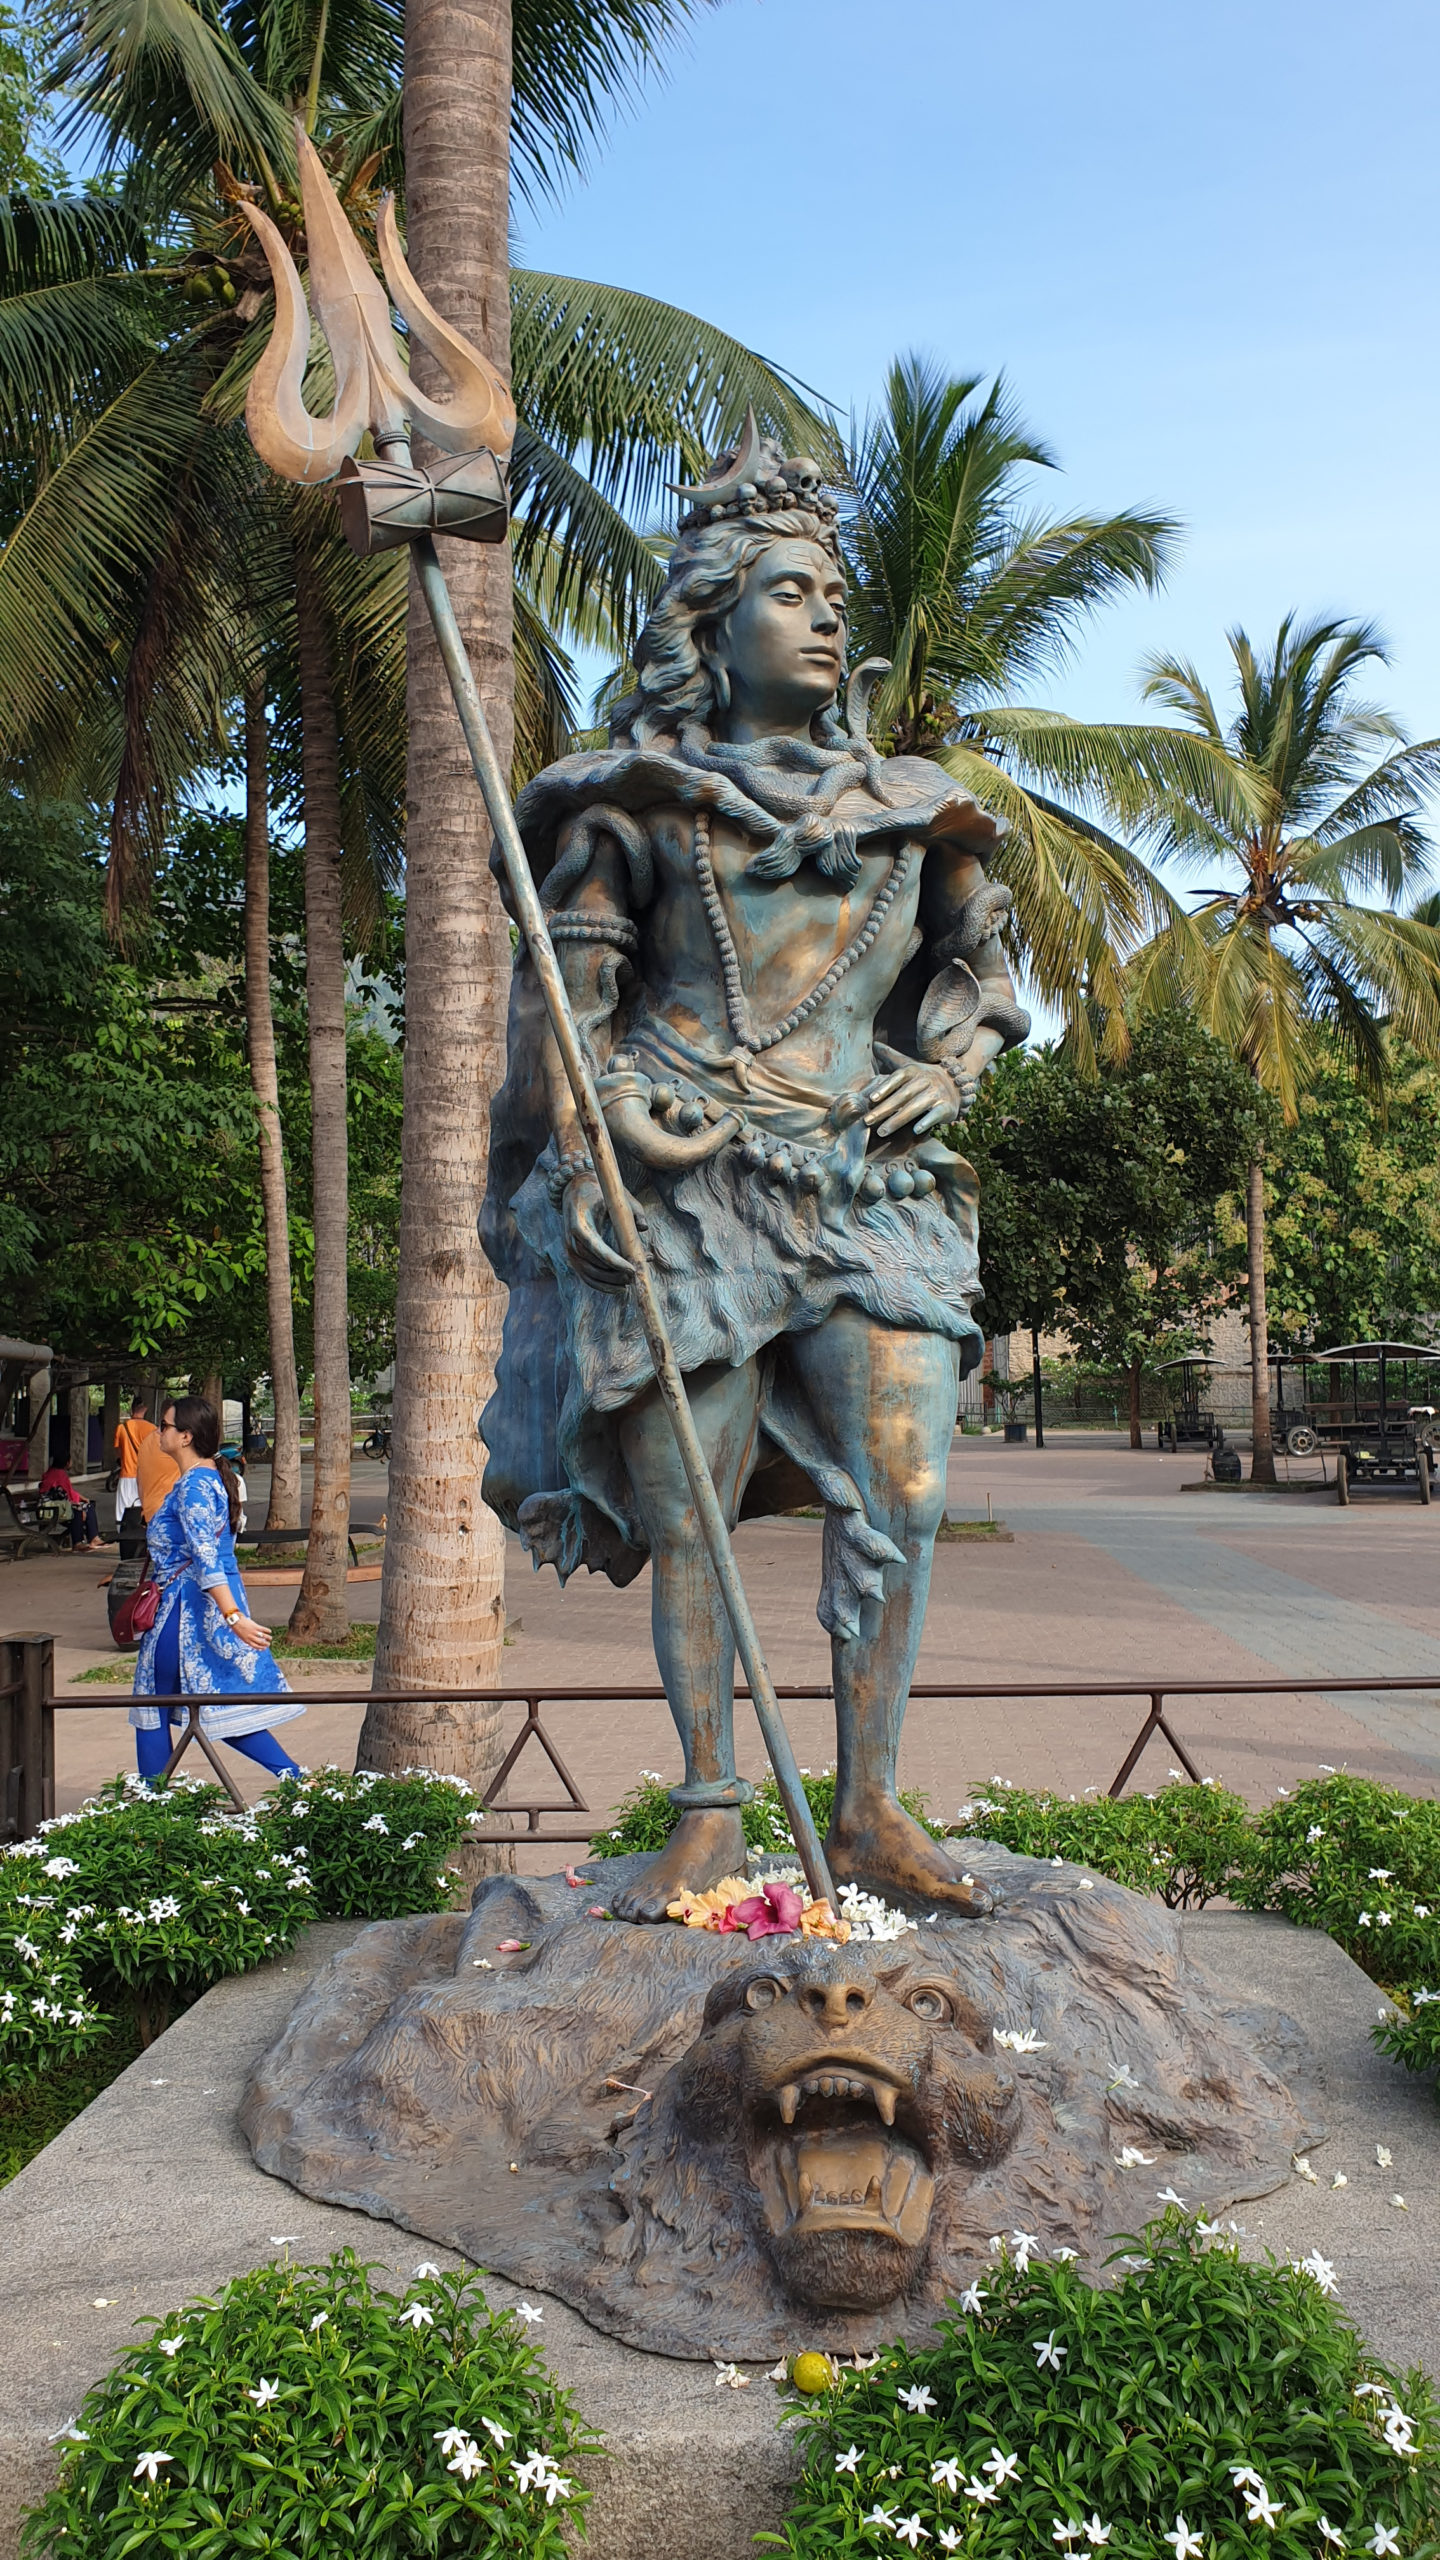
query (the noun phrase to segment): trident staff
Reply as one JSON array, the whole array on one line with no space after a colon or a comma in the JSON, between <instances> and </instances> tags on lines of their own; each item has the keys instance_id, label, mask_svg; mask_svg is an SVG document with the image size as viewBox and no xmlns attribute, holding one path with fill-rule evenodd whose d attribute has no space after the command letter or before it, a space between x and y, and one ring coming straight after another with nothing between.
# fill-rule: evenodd
<instances>
[{"instance_id":1,"label":"trident staff","mask_svg":"<svg viewBox=\"0 0 1440 2560\"><path fill-rule=\"evenodd\" d=\"M334 359L337 396L329 419L317 419L302 399L310 341L310 310L285 240L267 214L247 200L240 207L264 247L276 291L276 328L249 387L247 426L256 451L279 475L309 485L337 477L346 536L358 552L410 546L479 785L501 853L514 913L528 948L618 1248L628 1262L640 1321L773 1770L812 1894L833 1900L834 1889L741 1580L726 1520L688 1400L632 1203L625 1187L432 536L436 530L466 539L499 542L508 528L503 468L517 424L508 391L487 361L429 307L404 262L389 196L376 225L385 282L413 337L440 362L453 388L449 402L430 401L415 388L395 338L388 301L352 231L314 146L296 129L313 311ZM413 464L408 436L416 424L453 460L429 472ZM378 460L357 464L355 450L368 430Z\"/></svg>"}]
</instances>

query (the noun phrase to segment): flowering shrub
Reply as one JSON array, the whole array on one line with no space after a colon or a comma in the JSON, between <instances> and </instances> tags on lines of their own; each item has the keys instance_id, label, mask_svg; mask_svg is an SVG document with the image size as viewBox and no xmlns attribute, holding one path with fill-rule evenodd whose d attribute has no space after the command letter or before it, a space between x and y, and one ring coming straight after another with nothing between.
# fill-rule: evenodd
<instances>
[{"instance_id":1,"label":"flowering shrub","mask_svg":"<svg viewBox=\"0 0 1440 2560\"><path fill-rule=\"evenodd\" d=\"M385 1919L445 1908L455 1881L445 1862L483 1811L465 1780L413 1768L396 1777L331 1767L279 1780L259 1813L266 1835L309 1864L319 1917Z\"/></svg>"},{"instance_id":2,"label":"flowering shrub","mask_svg":"<svg viewBox=\"0 0 1440 2560\"><path fill-rule=\"evenodd\" d=\"M21 2545L29 2560L121 2560L121 2555L186 2554L186 2560L231 2560L236 2553L348 2553L356 2560L404 2560L404 2555L525 2554L527 2560L561 2560L564 2522L580 2515L589 2494L573 2474L577 2460L600 2449L511 2313L492 2317L473 2278L422 2267L400 2299L371 2285L370 2271L347 2250L323 2266L266 2265L155 2323L154 2332L89 2393L66 2439L58 2483L25 2520Z\"/></svg>"},{"instance_id":3,"label":"flowering shrub","mask_svg":"<svg viewBox=\"0 0 1440 2560\"><path fill-rule=\"evenodd\" d=\"M1174 1783L1150 1797L1142 1794L1115 1799L1093 1793L1077 1801L1030 1793L995 1779L988 1790L960 1807L954 1830L963 1835L991 1839L1022 1855L1071 1859L1136 1891L1159 1894L1170 1908L1200 1908L1217 1895L1230 1892L1250 1853L1250 1814L1242 1798L1216 1787Z\"/></svg>"},{"instance_id":4,"label":"flowering shrub","mask_svg":"<svg viewBox=\"0 0 1440 2560\"><path fill-rule=\"evenodd\" d=\"M1419 2371L1400 2382L1374 2359L1329 2299L1333 2273L1318 2257L1299 2269L1246 2263L1217 2230L1170 2212L1130 2248L1122 2281L1095 2288L1071 2262L1046 2264L1023 2233L961 2298L934 2349L897 2349L838 2372L832 2390L795 2408L805 2462L783 2533L757 2536L802 2560L837 2554L1071 2554L1073 2560L1248 2560L1262 2545L1270 2560L1327 2560L1330 2554L1432 2554L1440 2524L1440 2408Z\"/></svg>"},{"instance_id":5,"label":"flowering shrub","mask_svg":"<svg viewBox=\"0 0 1440 2560\"><path fill-rule=\"evenodd\" d=\"M0 1861L0 2089L17 2087L43 2069L73 2058L106 2033L118 2008L134 2009L146 2040L181 2006L221 1976L247 1969L289 1947L316 1911L305 1861L268 1837L257 1818L233 1818L217 1788L182 1780L152 1796L133 1781L116 1781L77 1813L48 1822L38 1837L13 1846Z\"/></svg>"},{"instance_id":6,"label":"flowering shrub","mask_svg":"<svg viewBox=\"0 0 1440 2560\"><path fill-rule=\"evenodd\" d=\"M591 1857L607 1857L654 1851L664 1846L680 1817L668 1794L668 1783L657 1772L645 1771L619 1806L616 1826L597 1832L590 1845ZM794 1848L785 1811L772 1771L759 1780L753 1801L742 1809L742 1824L747 1845L752 1851L784 1853ZM802 1772L802 1785L823 1839L833 1812L835 1777L833 1768L817 1774ZM923 1795L905 1791L900 1798L906 1809L936 1838L943 1828L929 1819Z\"/></svg>"},{"instance_id":7,"label":"flowering shrub","mask_svg":"<svg viewBox=\"0 0 1440 2560\"><path fill-rule=\"evenodd\" d=\"M1305 1784L1260 1814L1253 1827L1251 1864L1232 1889L1234 1898L1248 1908L1279 1911L1292 1920L1326 1929L1367 1972L1385 1984L1440 1980L1440 1806L1341 1772Z\"/></svg>"}]
</instances>

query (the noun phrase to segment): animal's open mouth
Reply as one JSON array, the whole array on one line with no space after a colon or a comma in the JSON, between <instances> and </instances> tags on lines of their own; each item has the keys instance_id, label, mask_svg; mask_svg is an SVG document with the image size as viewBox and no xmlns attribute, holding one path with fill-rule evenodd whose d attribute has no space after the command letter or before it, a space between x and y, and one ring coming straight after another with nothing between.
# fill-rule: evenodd
<instances>
[{"instance_id":1,"label":"animal's open mouth","mask_svg":"<svg viewBox=\"0 0 1440 2560\"><path fill-rule=\"evenodd\" d=\"M919 2126L906 2121L905 2094L885 2074L827 2061L775 2089L776 2119L762 2125L752 2151L752 2170L773 2235L796 2240L828 2231L883 2234L909 2251L924 2244L935 2187Z\"/></svg>"}]
</instances>

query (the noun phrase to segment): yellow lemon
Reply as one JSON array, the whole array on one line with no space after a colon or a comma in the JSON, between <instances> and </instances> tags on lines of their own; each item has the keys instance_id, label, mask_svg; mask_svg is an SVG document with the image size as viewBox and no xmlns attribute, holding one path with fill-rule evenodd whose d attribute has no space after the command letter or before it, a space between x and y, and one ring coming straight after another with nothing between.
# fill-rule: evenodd
<instances>
[{"instance_id":1,"label":"yellow lemon","mask_svg":"<svg viewBox=\"0 0 1440 2560\"><path fill-rule=\"evenodd\" d=\"M790 2370L792 2383L796 2389L805 2394L815 2394L834 2386L835 2371L829 2357L819 2352L811 2351L800 2354L793 2359Z\"/></svg>"}]
</instances>

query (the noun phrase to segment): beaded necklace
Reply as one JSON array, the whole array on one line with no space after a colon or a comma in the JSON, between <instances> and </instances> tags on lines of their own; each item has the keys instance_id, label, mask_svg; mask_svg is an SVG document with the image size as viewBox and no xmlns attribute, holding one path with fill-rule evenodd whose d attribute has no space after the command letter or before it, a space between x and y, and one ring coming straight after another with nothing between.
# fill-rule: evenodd
<instances>
[{"instance_id":1,"label":"beaded necklace","mask_svg":"<svg viewBox=\"0 0 1440 2560\"><path fill-rule=\"evenodd\" d=\"M861 928L812 989L779 1022L763 1032L755 1029L743 983L738 954L711 860L709 813L700 809L694 818L693 857L701 898L719 958L729 1026L738 1047L756 1055L778 1044L812 1015L872 947L893 904L908 882L917 849L913 843L906 844L892 864Z\"/></svg>"}]
</instances>

